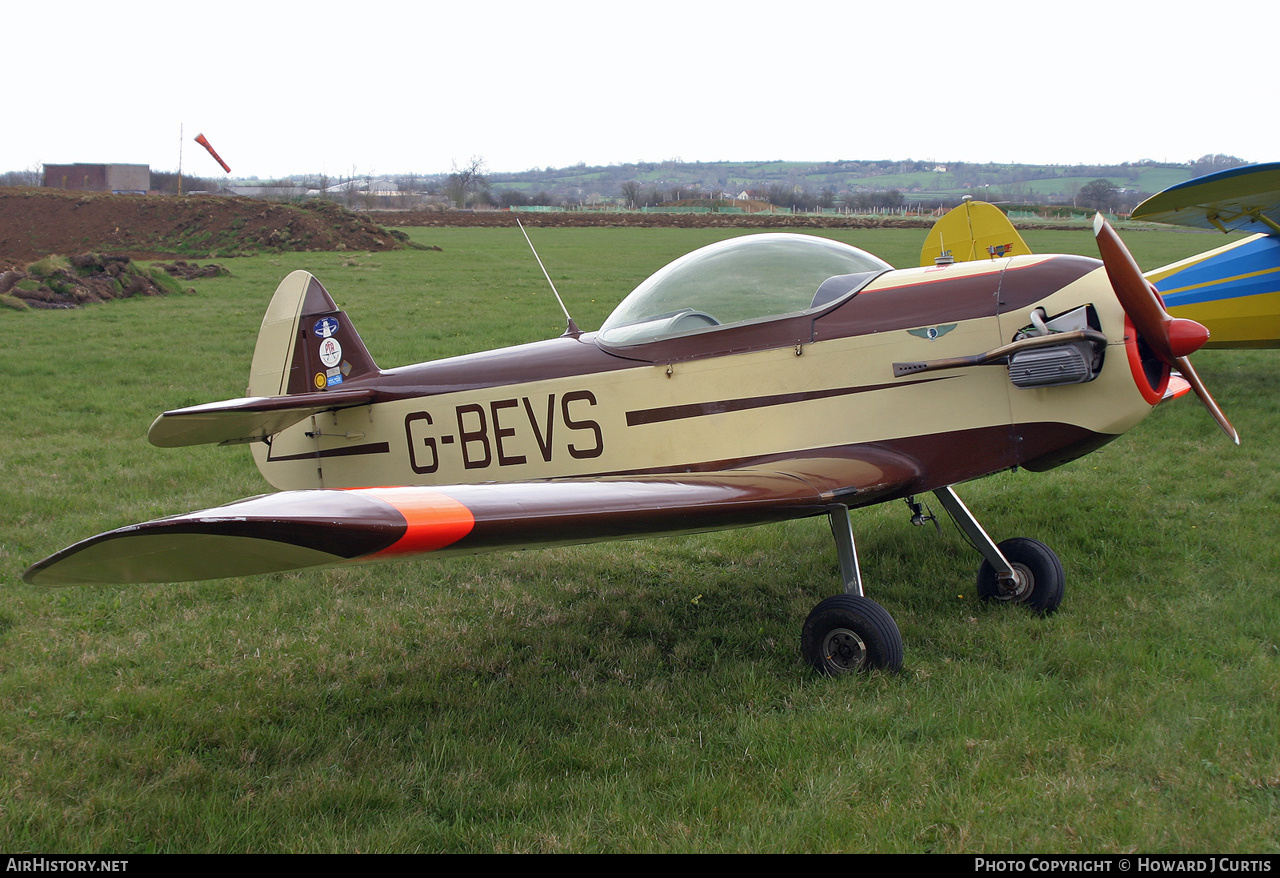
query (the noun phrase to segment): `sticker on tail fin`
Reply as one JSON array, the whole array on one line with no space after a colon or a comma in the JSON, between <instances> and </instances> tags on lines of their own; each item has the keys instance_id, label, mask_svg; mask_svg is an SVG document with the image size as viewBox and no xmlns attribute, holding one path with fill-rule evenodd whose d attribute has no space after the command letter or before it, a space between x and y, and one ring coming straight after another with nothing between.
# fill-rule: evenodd
<instances>
[{"instance_id":1,"label":"sticker on tail fin","mask_svg":"<svg viewBox=\"0 0 1280 878\"><path fill-rule=\"evenodd\" d=\"M288 275L278 287L264 315L254 353L248 390L249 397L266 397L313 392L338 387L351 380L377 373L378 369L350 319L342 312L320 282L308 272L299 270Z\"/></svg>"}]
</instances>

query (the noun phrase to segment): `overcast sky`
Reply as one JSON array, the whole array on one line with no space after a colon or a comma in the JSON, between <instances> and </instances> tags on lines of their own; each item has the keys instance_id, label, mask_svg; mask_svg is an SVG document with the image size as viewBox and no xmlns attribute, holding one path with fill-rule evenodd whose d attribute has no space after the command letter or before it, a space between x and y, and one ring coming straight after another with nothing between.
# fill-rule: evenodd
<instances>
[{"instance_id":1,"label":"overcast sky","mask_svg":"<svg viewBox=\"0 0 1280 878\"><path fill-rule=\"evenodd\" d=\"M234 0L180 3L125 0L98 7L56 2L14 4L5 12L5 120L0 126L0 171L28 169L43 163L140 163L196 175L218 177L224 173L192 139L203 132L237 176L444 173L478 155L490 172L648 161L903 159L980 162L1105 163L1151 159L1183 162L1218 151L1258 162L1280 160L1280 129L1266 74L1280 20L1280 3L1191 5L1115 0L1044 4L1002 0L923 2L700 2L458 2L292 3Z\"/></svg>"}]
</instances>

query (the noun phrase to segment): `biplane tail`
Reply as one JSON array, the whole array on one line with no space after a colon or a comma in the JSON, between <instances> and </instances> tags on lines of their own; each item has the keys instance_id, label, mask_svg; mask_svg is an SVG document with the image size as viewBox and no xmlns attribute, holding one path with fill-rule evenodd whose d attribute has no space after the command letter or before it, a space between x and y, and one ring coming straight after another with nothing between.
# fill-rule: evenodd
<instances>
[{"instance_id":1,"label":"biplane tail","mask_svg":"<svg viewBox=\"0 0 1280 878\"><path fill-rule=\"evenodd\" d=\"M932 266L940 262L961 262L1021 255L1030 255L1031 251L1003 211L991 204L979 201L966 200L938 220L928 234L921 253L921 266Z\"/></svg>"},{"instance_id":2,"label":"biplane tail","mask_svg":"<svg viewBox=\"0 0 1280 878\"><path fill-rule=\"evenodd\" d=\"M372 388L360 385L359 379L379 375L379 370L346 313L340 310L322 285L312 274L298 269L281 281L266 310L255 346L246 397L163 412L151 426L147 438L158 447L175 447L207 443L234 444L260 441L316 413L369 404L376 394Z\"/></svg>"}]
</instances>

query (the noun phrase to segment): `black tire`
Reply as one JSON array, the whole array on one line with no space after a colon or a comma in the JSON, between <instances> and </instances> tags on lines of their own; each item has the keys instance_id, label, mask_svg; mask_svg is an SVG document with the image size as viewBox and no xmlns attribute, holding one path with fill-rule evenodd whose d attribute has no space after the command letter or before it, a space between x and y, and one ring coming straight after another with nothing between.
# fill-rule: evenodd
<instances>
[{"instance_id":1,"label":"black tire","mask_svg":"<svg viewBox=\"0 0 1280 878\"><path fill-rule=\"evenodd\" d=\"M1049 615L1058 608L1063 598L1065 585L1065 575L1059 559L1049 547L1037 540L1025 538L1014 538L999 543L998 547L1018 573L1018 587L1010 592L1001 589L994 568L985 559L978 572L977 589L981 600L1023 604L1043 615Z\"/></svg>"},{"instance_id":2,"label":"black tire","mask_svg":"<svg viewBox=\"0 0 1280 878\"><path fill-rule=\"evenodd\" d=\"M832 676L845 673L883 670L895 673L901 669L903 653L902 639L896 624L887 611L870 599L860 596L841 594L822 601L810 613L802 629L801 646L804 659L820 673Z\"/></svg>"}]
</instances>

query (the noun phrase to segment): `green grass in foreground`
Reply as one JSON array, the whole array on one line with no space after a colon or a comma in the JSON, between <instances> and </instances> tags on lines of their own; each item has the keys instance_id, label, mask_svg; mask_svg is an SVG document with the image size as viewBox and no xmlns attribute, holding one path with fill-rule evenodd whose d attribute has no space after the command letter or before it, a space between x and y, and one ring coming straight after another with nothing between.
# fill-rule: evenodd
<instances>
[{"instance_id":1,"label":"green grass in foreground","mask_svg":"<svg viewBox=\"0 0 1280 878\"><path fill-rule=\"evenodd\" d=\"M1245 439L1233 449L1192 399L1163 406L1126 438L1051 474L1008 473L965 486L960 493L994 536L1035 535L1058 550L1069 577L1064 607L1050 620L976 602L972 589L979 558L953 529L911 528L901 503L854 513L868 592L895 615L907 647L902 675L819 680L799 660L797 630L811 606L838 589L836 555L822 519L711 535L203 583L47 590L22 584L21 570L47 553L106 528L267 491L243 449L153 449L144 439L151 417L166 408L240 395L264 304L284 272L306 266L328 284L384 367L559 334L563 321L521 239L513 230L415 230L444 252L288 255L227 260L235 276L194 282L198 295L113 303L71 312L0 312L7 347L0 410L11 431L0 460L0 851L869 851L1276 852L1280 847L1280 617L1278 598L1276 352L1201 352L1196 366ZM536 229L532 236L578 322L593 329L631 286L665 261L725 233L676 230ZM1141 264L1149 267L1221 242L1217 237L1145 232L1126 235ZM915 262L922 232L835 233L905 266ZM1088 233L1028 233L1033 249L1068 249L1090 253Z\"/></svg>"}]
</instances>

